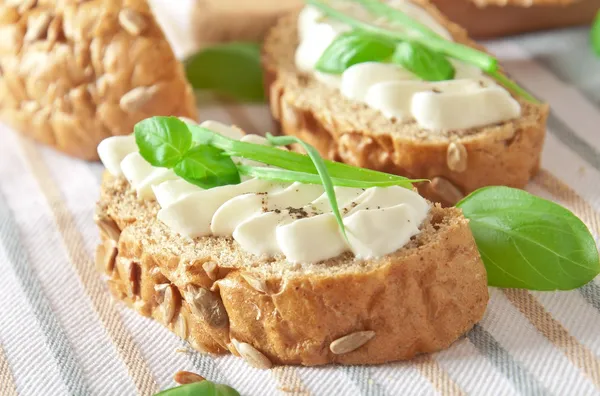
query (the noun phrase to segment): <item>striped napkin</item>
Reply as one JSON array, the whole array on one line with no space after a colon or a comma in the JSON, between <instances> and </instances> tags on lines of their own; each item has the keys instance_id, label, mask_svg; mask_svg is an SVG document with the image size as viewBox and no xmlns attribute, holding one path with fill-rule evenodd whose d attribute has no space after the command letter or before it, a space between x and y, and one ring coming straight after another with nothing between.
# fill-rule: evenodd
<instances>
[{"instance_id":1,"label":"striped napkin","mask_svg":"<svg viewBox=\"0 0 600 396\"><path fill-rule=\"evenodd\" d=\"M411 361L375 366L278 367L264 371L251 368L241 359L230 356L214 356L197 353L159 324L142 317L113 301L91 262L99 236L92 220L100 183L102 165L70 159L21 137L6 127L0 126L0 395L150 395L174 385L172 375L181 369L196 372L211 380L228 384L247 395L600 395L600 284L598 279L576 291L555 293L492 289L488 310L483 320L447 350ZM507 71L531 92L549 102L552 107L541 171L528 186L529 191L567 206L583 219L597 238L600 230L600 60L593 57L588 47L586 29L573 29L491 42L488 47L504 60ZM266 107L201 101L201 117L236 124L253 133L273 130Z\"/></svg>"}]
</instances>

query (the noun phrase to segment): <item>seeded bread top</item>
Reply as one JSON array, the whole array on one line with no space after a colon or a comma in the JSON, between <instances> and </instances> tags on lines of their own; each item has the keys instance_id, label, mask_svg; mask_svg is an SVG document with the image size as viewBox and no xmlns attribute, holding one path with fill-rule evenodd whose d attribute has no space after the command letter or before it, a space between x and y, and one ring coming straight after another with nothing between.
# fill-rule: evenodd
<instances>
[{"instance_id":1,"label":"seeded bread top","mask_svg":"<svg viewBox=\"0 0 600 396\"><path fill-rule=\"evenodd\" d=\"M259 257L241 250L232 238L210 236L191 239L177 234L155 218L160 206L153 200L139 200L124 178L115 178L106 172L104 176L104 187L99 204L100 212L105 213L116 222L120 229L125 229L129 225L125 231L135 233L134 237L147 247L150 254L158 256L162 254L180 257L180 262L195 263L202 261L218 260L221 267L240 268L252 268L266 274L276 274L280 276L307 273L330 276L334 274L368 272L373 269L388 264L390 260L398 261L409 256L419 255L419 249L426 245L430 248L437 245L442 246L454 228L464 226L467 221L462 215L461 210L456 208L443 209L438 206L432 206L429 217L421 227L421 232L413 238L401 249L394 253L378 259L370 260L358 260L349 252L331 259L316 263L302 265L289 263L283 256L269 257Z\"/></svg>"},{"instance_id":2,"label":"seeded bread top","mask_svg":"<svg viewBox=\"0 0 600 396\"><path fill-rule=\"evenodd\" d=\"M533 104L516 97L522 108L522 114L520 118L481 128L474 128L462 130L452 130L435 133L421 129L415 121L398 121L386 118L380 111L371 108L367 105L344 98L337 89L329 87L319 82L309 75L303 74L296 69L294 59L295 51L298 45L297 26L297 13L293 13L280 20L267 37L264 46L264 64L276 67L278 76L284 83L287 89L294 97L294 103L317 114L327 113L334 116L337 130L341 133L357 130L366 131L374 135L390 135L395 139L406 139L417 141L435 143L457 137L468 139L477 139L483 134L494 140L502 140L514 135L516 129L520 128L527 129L539 125L540 113L545 112L545 106ZM480 49L482 48L468 37L464 29L448 20L433 6L422 0L414 0L413 2L423 7L449 31L457 42Z\"/></svg>"}]
</instances>

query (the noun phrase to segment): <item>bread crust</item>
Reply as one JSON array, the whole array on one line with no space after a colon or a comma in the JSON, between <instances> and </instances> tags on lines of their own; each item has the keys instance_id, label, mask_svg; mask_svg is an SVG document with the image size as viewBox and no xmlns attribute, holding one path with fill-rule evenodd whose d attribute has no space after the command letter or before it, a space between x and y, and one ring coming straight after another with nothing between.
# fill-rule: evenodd
<instances>
[{"instance_id":1,"label":"bread crust","mask_svg":"<svg viewBox=\"0 0 600 396\"><path fill-rule=\"evenodd\" d=\"M96 149L99 142L109 136L131 133L136 122L154 115L175 115L196 118L197 114L193 93L185 78L183 67L177 60L144 0L81 1L7 2L0 7L0 31L4 40L0 48L0 117L22 133L75 157L86 159L98 159Z\"/></svg>"},{"instance_id":2,"label":"bread crust","mask_svg":"<svg viewBox=\"0 0 600 396\"><path fill-rule=\"evenodd\" d=\"M360 103L345 99L338 91L316 81L310 76L299 73L295 68L293 54L298 43L296 28L297 14L293 13L281 19L268 35L263 46L263 66L265 74L265 88L269 98L271 113L284 134L297 136L313 145L327 158L408 177L441 180L441 183L422 184L419 188L420 193L429 199L447 205L453 205L463 196L481 187L489 185L505 185L522 189L539 168L540 157L545 135L548 106L534 104L518 99L522 107L522 116L518 119L487 127L436 135L419 129L414 122L401 124L388 120L380 112ZM449 30L456 41L477 48L481 48L468 37L465 30L449 21L431 4L422 0L414 2L425 8ZM464 147L466 169L450 169L448 148L453 142Z\"/></svg>"},{"instance_id":3,"label":"bread crust","mask_svg":"<svg viewBox=\"0 0 600 396\"><path fill-rule=\"evenodd\" d=\"M146 316L152 317L185 338L198 350L215 353L237 352L231 341L235 339L249 344L275 364L320 365L330 363L353 364L372 364L405 359L446 348L481 319L488 301L487 277L467 222L458 209L434 207L428 228L412 241L413 247L367 263L353 262L348 257L312 265L311 270L283 262L282 270L276 270L277 260L263 259L241 252L230 239L209 237L190 240L173 233L156 219L157 203L153 201L138 201L125 180L105 175L97 211L103 241L118 240L114 269L107 271L104 265L100 269L108 275L108 285L113 295ZM225 326L210 326L218 321L197 315L187 292L191 286L212 291L222 305L214 304L216 311L224 309L227 319ZM364 345L349 353L335 354L330 351L330 342L352 333L365 330L374 331L376 335ZM165 322L164 298L155 285L170 286L177 302L172 323ZM105 225L113 223L119 229L118 233L107 233ZM186 333L181 331L182 316L187 325Z\"/></svg>"}]
</instances>

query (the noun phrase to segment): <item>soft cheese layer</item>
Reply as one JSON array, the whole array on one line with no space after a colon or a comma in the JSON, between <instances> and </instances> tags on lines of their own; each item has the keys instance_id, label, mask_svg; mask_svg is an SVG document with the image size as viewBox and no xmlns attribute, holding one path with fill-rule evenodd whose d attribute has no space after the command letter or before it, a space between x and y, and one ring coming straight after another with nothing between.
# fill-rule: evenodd
<instances>
[{"instance_id":1,"label":"soft cheese layer","mask_svg":"<svg viewBox=\"0 0 600 396\"><path fill-rule=\"evenodd\" d=\"M154 167L144 160L137 150L134 136L107 137L98 147L100 158L109 172L116 176L124 175L141 199L156 199L161 208L157 216L159 220L181 235L190 237L215 236L233 237L242 249L256 255L284 255L288 261L303 263L321 261L351 250L359 258L372 258L386 255L400 249L417 233L429 210L429 203L414 191L399 187L374 188L364 189L336 187L336 196L347 234L348 241L342 235L322 186L296 183L286 184L251 178L236 185L228 185L205 190L180 178L170 169ZM259 144L269 144L267 140L257 135L243 135L236 129L208 120L202 126L228 137ZM241 163L247 160L235 159Z\"/></svg>"},{"instance_id":2,"label":"soft cheese layer","mask_svg":"<svg viewBox=\"0 0 600 396\"><path fill-rule=\"evenodd\" d=\"M364 103L373 108L379 110L388 118L394 118L401 121L416 121L421 128L434 131L465 129L490 125L519 117L521 112L520 104L505 89L483 74L481 70L473 66L457 60L451 60L456 71L454 80L439 82L430 82L421 80L414 74L398 65L389 63L369 62L354 65L345 70L340 76L322 73L315 70L315 65L325 50L338 35L352 29L347 25L324 16L321 11L312 6L306 6L301 12L298 20L299 44L295 56L296 67L304 72L313 74L317 80L325 84L339 89L342 95L349 99ZM426 11L406 0L394 0L389 3L423 24L446 39L452 40L451 34ZM354 3L346 2L338 2L345 12L357 18L375 24L381 24L382 20L375 20L361 7Z\"/></svg>"}]
</instances>

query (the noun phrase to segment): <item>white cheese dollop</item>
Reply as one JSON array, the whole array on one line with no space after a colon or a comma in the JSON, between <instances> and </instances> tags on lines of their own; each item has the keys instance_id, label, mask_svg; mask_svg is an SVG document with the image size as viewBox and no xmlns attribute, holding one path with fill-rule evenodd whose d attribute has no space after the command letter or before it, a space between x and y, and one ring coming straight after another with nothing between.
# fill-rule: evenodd
<instances>
[{"instance_id":1,"label":"white cheese dollop","mask_svg":"<svg viewBox=\"0 0 600 396\"><path fill-rule=\"evenodd\" d=\"M337 201L349 239L343 237L322 186L297 183L279 183L260 179L250 178L238 184L203 189L180 178L170 169L153 167L139 153L132 136L107 138L98 146L100 156L108 171L116 176L124 175L141 199L156 199L160 207L157 218L174 231L184 236L193 238L207 236L232 237L244 251L257 255L284 255L288 261L296 263L311 263L328 259L348 251L363 259L383 256L401 248L418 232L429 211L429 203L414 191L399 187L361 189L357 188L335 187ZM200 125L229 137L259 144L269 144L265 138L254 135L241 136L235 128L210 121ZM241 158L233 158L237 162L256 164Z\"/></svg>"},{"instance_id":2,"label":"white cheese dollop","mask_svg":"<svg viewBox=\"0 0 600 396\"><path fill-rule=\"evenodd\" d=\"M351 30L349 26L327 17L315 7L308 5L299 13L298 26L300 42L295 54L296 69L311 74L320 82L336 89L346 98L363 103L381 112L387 118L395 118L401 121L416 121L420 128L436 132L481 127L517 118L522 114L520 104L502 87L493 80L486 77L479 68L454 59L450 59L455 68L454 80L435 82L423 81L409 71L396 64L375 62L359 63L348 68L340 75L326 74L315 70L315 65L325 50L337 36L346 31ZM425 10L407 0L391 0L389 4L422 23L447 40L454 40L447 29ZM382 18L375 19L360 6L353 3L336 2L336 6L356 18L378 25L386 25ZM403 30L401 26L393 25L393 29Z\"/></svg>"}]
</instances>

